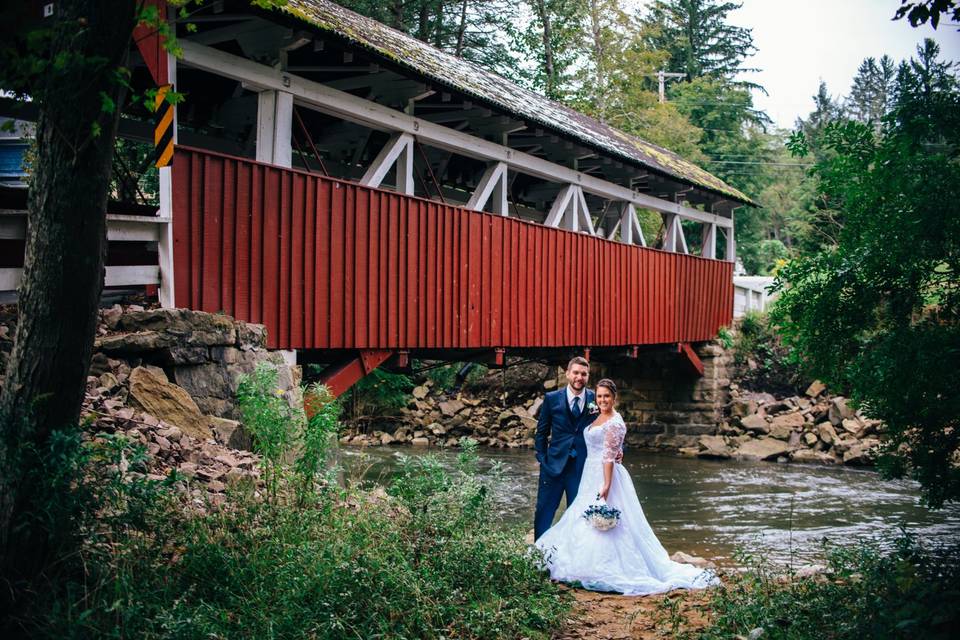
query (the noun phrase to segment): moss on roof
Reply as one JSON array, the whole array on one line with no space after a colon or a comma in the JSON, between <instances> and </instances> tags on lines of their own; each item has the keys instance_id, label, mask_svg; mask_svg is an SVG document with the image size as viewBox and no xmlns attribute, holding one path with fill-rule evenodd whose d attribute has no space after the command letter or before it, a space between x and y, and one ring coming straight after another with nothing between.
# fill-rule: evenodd
<instances>
[{"instance_id":1,"label":"moss on roof","mask_svg":"<svg viewBox=\"0 0 960 640\"><path fill-rule=\"evenodd\" d=\"M407 34L326 0L290 0L280 9L314 28L340 36L404 68L526 120L537 123L556 132L559 136L572 138L585 145L684 182L744 203L753 204L747 196L710 173L668 150L635 137L518 85L473 63L441 51Z\"/></svg>"}]
</instances>

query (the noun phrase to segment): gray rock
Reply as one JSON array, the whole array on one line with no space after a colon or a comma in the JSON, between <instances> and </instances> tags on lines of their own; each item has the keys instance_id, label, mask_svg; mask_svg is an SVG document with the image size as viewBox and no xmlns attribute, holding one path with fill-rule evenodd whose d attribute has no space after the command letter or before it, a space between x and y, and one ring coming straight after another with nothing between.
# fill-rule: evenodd
<instances>
[{"instance_id":1,"label":"gray rock","mask_svg":"<svg viewBox=\"0 0 960 640\"><path fill-rule=\"evenodd\" d=\"M732 452L723 437L717 436L706 435L700 437L698 441L700 448L697 454L700 457L707 458L726 459L732 457Z\"/></svg>"},{"instance_id":2,"label":"gray rock","mask_svg":"<svg viewBox=\"0 0 960 640\"><path fill-rule=\"evenodd\" d=\"M818 380L814 380L809 386L805 392L806 395L812 398L816 398L826 390L826 385Z\"/></svg>"},{"instance_id":3,"label":"gray rock","mask_svg":"<svg viewBox=\"0 0 960 640\"><path fill-rule=\"evenodd\" d=\"M131 401L157 418L178 427L184 432L198 439L205 439L213 436L207 418L203 415L187 391L168 381L162 371L153 367L140 366L131 372L129 397Z\"/></svg>"},{"instance_id":4,"label":"gray rock","mask_svg":"<svg viewBox=\"0 0 960 640\"><path fill-rule=\"evenodd\" d=\"M735 400L731 402L730 409L730 415L733 417L738 417L743 418L756 413L758 406L756 401L751 399L752 400Z\"/></svg>"},{"instance_id":5,"label":"gray rock","mask_svg":"<svg viewBox=\"0 0 960 640\"><path fill-rule=\"evenodd\" d=\"M840 461L837 458L827 453L810 449L800 449L795 451L791 455L791 461L801 463L836 464Z\"/></svg>"},{"instance_id":6,"label":"gray rock","mask_svg":"<svg viewBox=\"0 0 960 640\"><path fill-rule=\"evenodd\" d=\"M828 444L833 444L839 440L838 435L832 424L828 422L820 423L816 428L819 439Z\"/></svg>"},{"instance_id":7,"label":"gray rock","mask_svg":"<svg viewBox=\"0 0 960 640\"><path fill-rule=\"evenodd\" d=\"M757 433L765 433L769 432L769 425L764 417L758 414L755 414L742 418L740 422L742 427L747 430Z\"/></svg>"},{"instance_id":8,"label":"gray rock","mask_svg":"<svg viewBox=\"0 0 960 640\"><path fill-rule=\"evenodd\" d=\"M208 417L208 419L217 442L232 449L245 450L252 450L252 439L249 433L238 421L217 417Z\"/></svg>"},{"instance_id":9,"label":"gray rock","mask_svg":"<svg viewBox=\"0 0 960 640\"><path fill-rule=\"evenodd\" d=\"M771 438L759 438L743 443L734 453L735 457L742 459L753 460L763 460L774 459L789 452L789 447L785 442Z\"/></svg>"}]
</instances>

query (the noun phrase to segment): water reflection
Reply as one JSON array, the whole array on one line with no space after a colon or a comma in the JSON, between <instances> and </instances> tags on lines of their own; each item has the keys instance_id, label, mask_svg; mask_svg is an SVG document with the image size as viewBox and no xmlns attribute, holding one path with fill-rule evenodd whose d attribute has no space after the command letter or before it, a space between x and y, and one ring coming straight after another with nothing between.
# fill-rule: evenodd
<instances>
[{"instance_id":1,"label":"water reflection","mask_svg":"<svg viewBox=\"0 0 960 640\"><path fill-rule=\"evenodd\" d=\"M960 531L960 505L930 512L919 504L917 484L907 481L883 481L874 472L858 469L690 459L634 450L629 452L624 464L630 471L647 518L665 547L671 552L679 550L729 563L736 547L765 551L772 559L786 563L792 554L799 563L813 558L822 539L842 543L895 531L901 525L926 539L940 543L956 540ZM495 506L506 522L525 525L532 522L538 470L532 452L525 450L481 449L480 475L490 479ZM338 454L347 475L362 474L366 482L381 485L397 472L399 456L434 454L447 466L454 466L457 451L403 447L382 447L363 449L343 447ZM490 470L498 461L502 472L494 481Z\"/></svg>"}]
</instances>

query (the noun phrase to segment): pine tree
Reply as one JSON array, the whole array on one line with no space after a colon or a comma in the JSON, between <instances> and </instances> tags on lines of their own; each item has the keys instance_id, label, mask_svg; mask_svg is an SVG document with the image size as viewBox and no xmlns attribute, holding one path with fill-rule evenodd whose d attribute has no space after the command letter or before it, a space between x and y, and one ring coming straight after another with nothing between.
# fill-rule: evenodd
<instances>
[{"instance_id":1,"label":"pine tree","mask_svg":"<svg viewBox=\"0 0 960 640\"><path fill-rule=\"evenodd\" d=\"M875 127L879 127L881 119L887 114L893 104L896 75L896 66L893 60L885 54L879 61L872 57L867 58L862 62L854 79L846 104L846 109L851 118L866 123L872 123Z\"/></svg>"},{"instance_id":2,"label":"pine tree","mask_svg":"<svg viewBox=\"0 0 960 640\"><path fill-rule=\"evenodd\" d=\"M669 51L668 71L685 72L691 80L704 76L732 81L740 72L753 70L743 68L743 63L755 50L750 29L734 26L727 21L727 15L742 6L734 2L721 2L717 0L656 0L643 18L644 25L648 27L647 43L650 49Z\"/></svg>"}]
</instances>

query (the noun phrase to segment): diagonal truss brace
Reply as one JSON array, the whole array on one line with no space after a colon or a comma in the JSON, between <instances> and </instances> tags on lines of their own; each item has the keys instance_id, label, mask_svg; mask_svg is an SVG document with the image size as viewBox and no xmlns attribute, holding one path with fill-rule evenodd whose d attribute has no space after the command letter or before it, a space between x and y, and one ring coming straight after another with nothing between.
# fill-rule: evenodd
<instances>
[{"instance_id":1,"label":"diagonal truss brace","mask_svg":"<svg viewBox=\"0 0 960 640\"><path fill-rule=\"evenodd\" d=\"M502 162L489 164L477 186L466 205L466 208L478 211L482 211L487 202L491 201L491 211L496 214L508 216L507 199L507 164Z\"/></svg>"},{"instance_id":2,"label":"diagonal truss brace","mask_svg":"<svg viewBox=\"0 0 960 640\"><path fill-rule=\"evenodd\" d=\"M595 232L583 191L579 185L567 184L559 192L549 213L544 222L545 226L565 229L577 232L583 231L595 236Z\"/></svg>"},{"instance_id":3,"label":"diagonal truss brace","mask_svg":"<svg viewBox=\"0 0 960 640\"><path fill-rule=\"evenodd\" d=\"M620 202L620 217L608 235L607 239L613 240L619 228L621 242L628 244L634 244L645 247L647 246L646 241L639 223L634 205L628 202Z\"/></svg>"},{"instance_id":4,"label":"diagonal truss brace","mask_svg":"<svg viewBox=\"0 0 960 640\"><path fill-rule=\"evenodd\" d=\"M664 213L664 222L666 231L664 241L664 250L674 252L688 254L689 252L681 224L681 218L676 214Z\"/></svg>"},{"instance_id":5,"label":"diagonal truss brace","mask_svg":"<svg viewBox=\"0 0 960 640\"><path fill-rule=\"evenodd\" d=\"M398 192L408 195L414 195L413 164L413 148L414 140L413 136L407 133L393 134L360 180L360 184L372 187L379 187L392 166L396 164L397 183L396 188Z\"/></svg>"}]
</instances>

